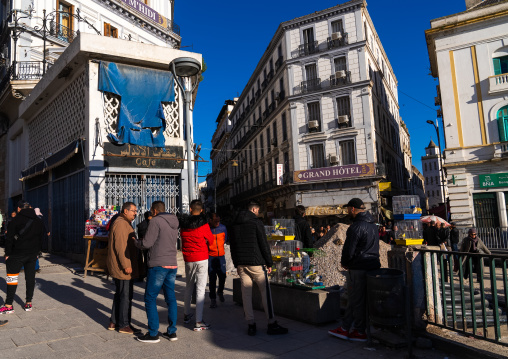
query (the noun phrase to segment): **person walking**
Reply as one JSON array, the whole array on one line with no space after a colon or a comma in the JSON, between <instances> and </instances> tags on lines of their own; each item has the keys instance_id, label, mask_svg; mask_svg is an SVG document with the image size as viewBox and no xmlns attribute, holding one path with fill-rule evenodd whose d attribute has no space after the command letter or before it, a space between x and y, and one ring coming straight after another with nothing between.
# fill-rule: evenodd
<instances>
[{"instance_id":1,"label":"person walking","mask_svg":"<svg viewBox=\"0 0 508 359\"><path fill-rule=\"evenodd\" d=\"M312 234L310 226L305 218L305 214L306 210L303 205L298 205L295 210L295 215L294 220L295 218L296 232L295 239L301 241L303 245L303 248L313 248L313 241Z\"/></svg>"},{"instance_id":2,"label":"person walking","mask_svg":"<svg viewBox=\"0 0 508 359\"><path fill-rule=\"evenodd\" d=\"M271 335L288 333L288 329L279 325L275 319L272 303L270 287L268 276L271 272L271 268L273 264L270 250L263 225L261 221L258 217L260 206L258 202L253 201L249 203L247 210L243 210L238 213L233 225L233 234L230 240L232 259L240 277L244 313L248 326L248 335L254 336L257 332L252 301L252 291L253 281L257 285L260 293L263 306L268 322L267 334Z\"/></svg>"},{"instance_id":3,"label":"person walking","mask_svg":"<svg viewBox=\"0 0 508 359\"><path fill-rule=\"evenodd\" d=\"M440 244L439 235L439 231L437 227L436 228L436 223L435 221L431 221L429 226L427 230L427 245L432 246L439 246Z\"/></svg>"},{"instance_id":4,"label":"person walking","mask_svg":"<svg viewBox=\"0 0 508 359\"><path fill-rule=\"evenodd\" d=\"M198 331L210 329L210 325L203 320L203 313L204 301L208 271L208 262L209 256L207 243L211 243L214 238L210 230L206 217L203 213L203 203L199 200L193 200L190 204L191 214L180 219L180 231L182 242L182 253L184 258L185 264L186 285L184 299L184 323L189 323L193 315L190 310L192 294L196 286L196 296L195 321L194 331Z\"/></svg>"},{"instance_id":5,"label":"person walking","mask_svg":"<svg viewBox=\"0 0 508 359\"><path fill-rule=\"evenodd\" d=\"M443 244L446 246L449 246L449 243L450 229L446 227L444 223L441 223L438 233L439 241L440 245Z\"/></svg>"},{"instance_id":6,"label":"person walking","mask_svg":"<svg viewBox=\"0 0 508 359\"><path fill-rule=\"evenodd\" d=\"M342 339L354 341L364 342L368 339L365 333L366 327L366 318L367 272L371 270L379 269L381 265L379 257L379 235L373 217L365 210L365 206L362 200L358 198L352 198L347 205L348 214L353 220L353 224L348 228L342 253L341 262L342 267L348 271L346 275L348 298L348 303L341 326L328 332L329 334Z\"/></svg>"},{"instance_id":7,"label":"person walking","mask_svg":"<svg viewBox=\"0 0 508 359\"><path fill-rule=\"evenodd\" d=\"M24 307L24 311L31 311L35 284L35 268L38 255L41 249L41 241L45 231L44 224L37 216L28 202L20 201L17 206L18 208L18 213L9 224L6 237L5 250L5 259L7 276L6 279L7 287L5 303L0 309L0 314L7 314L14 313L13 303L18 284L18 279L21 268L24 267L26 286L26 301Z\"/></svg>"},{"instance_id":8,"label":"person walking","mask_svg":"<svg viewBox=\"0 0 508 359\"><path fill-rule=\"evenodd\" d=\"M490 255L492 253L490 251L483 242L477 235L476 228L470 228L468 232L468 236L464 238L461 246L460 252L486 254ZM481 277L482 271L481 263L480 262L482 259L478 257L472 257L472 271L477 274L477 280L479 281ZM463 271L464 275L464 279L469 279L469 271L468 260L469 256L465 256L462 260Z\"/></svg>"},{"instance_id":9,"label":"person walking","mask_svg":"<svg viewBox=\"0 0 508 359\"><path fill-rule=\"evenodd\" d=\"M161 335L165 338L171 341L177 341L176 327L177 317L177 305L175 293L175 281L177 273L177 252L178 230L179 223L176 216L166 212L165 204L161 201L154 201L151 206L151 219L143 239L135 242L137 247L141 249L148 250L148 272L144 298L149 330L146 334L137 338L137 340L147 343L157 343L160 341L159 336L159 317L157 309L157 297L162 287L164 298L168 307L168 326L166 331Z\"/></svg>"},{"instance_id":10,"label":"person walking","mask_svg":"<svg viewBox=\"0 0 508 359\"><path fill-rule=\"evenodd\" d=\"M114 330L119 327L119 333L130 334L134 334L141 331L135 328L131 325L131 314L133 294L133 281L140 276L140 267L138 262L139 252L135 245L136 235L131 223L136 217L137 213L137 209L134 203L130 202L125 202L121 208L121 212L113 224L110 229L108 241L107 266L109 275L113 277L115 285L115 292L113 300L112 309L108 330Z\"/></svg>"},{"instance_id":11,"label":"person walking","mask_svg":"<svg viewBox=\"0 0 508 359\"><path fill-rule=\"evenodd\" d=\"M451 248L453 252L458 252L459 237L460 235L459 231L456 227L456 223L455 222L451 222L450 225L451 225L450 236L449 234Z\"/></svg>"},{"instance_id":12,"label":"person walking","mask_svg":"<svg viewBox=\"0 0 508 359\"><path fill-rule=\"evenodd\" d=\"M217 306L216 298L219 297L220 302L225 302L224 294L224 290L226 278L226 272L225 245L228 241L227 227L220 223L220 217L217 213L213 212L209 214L209 226L214 239L208 243L208 252L209 256L208 263L209 287L209 297L211 301L210 308L216 308ZM218 280L218 290L217 287L217 278Z\"/></svg>"}]
</instances>

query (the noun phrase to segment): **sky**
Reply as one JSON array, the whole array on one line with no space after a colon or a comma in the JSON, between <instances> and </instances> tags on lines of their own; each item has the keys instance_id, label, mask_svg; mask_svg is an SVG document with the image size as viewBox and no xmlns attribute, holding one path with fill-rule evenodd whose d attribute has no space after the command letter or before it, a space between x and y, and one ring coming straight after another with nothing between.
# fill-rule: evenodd
<instances>
[{"instance_id":1,"label":"sky","mask_svg":"<svg viewBox=\"0 0 508 359\"><path fill-rule=\"evenodd\" d=\"M208 161L211 148L211 139L216 128L216 120L225 100L239 96L276 31L280 23L343 3L336 0L303 1L299 0L260 0L253 2L222 0L218 2L198 0L191 1L175 0L175 22L181 27L182 49L202 54L207 68L199 87L194 112L194 142L202 145L201 156ZM430 75L430 66L424 31L430 28L430 20L460 12L465 11L465 0L372 0L367 3L367 8L398 81L400 115L409 129L413 164L421 171L421 159L431 138L437 143L435 128L425 122L428 120L436 120L436 113L434 103L438 81ZM199 162L199 183L205 180L204 176L212 171L212 164ZM444 149L443 136L441 140Z\"/></svg>"}]
</instances>

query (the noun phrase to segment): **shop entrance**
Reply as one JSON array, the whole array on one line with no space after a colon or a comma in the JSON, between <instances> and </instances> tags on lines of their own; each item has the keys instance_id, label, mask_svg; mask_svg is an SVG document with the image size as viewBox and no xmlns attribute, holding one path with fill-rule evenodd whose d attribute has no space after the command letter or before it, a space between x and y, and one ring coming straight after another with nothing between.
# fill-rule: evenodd
<instances>
[{"instance_id":1,"label":"shop entrance","mask_svg":"<svg viewBox=\"0 0 508 359\"><path fill-rule=\"evenodd\" d=\"M473 196L473 201L475 214L475 218L476 226L482 228L496 228L500 226L499 219L498 209L497 202L496 193L474 193Z\"/></svg>"}]
</instances>

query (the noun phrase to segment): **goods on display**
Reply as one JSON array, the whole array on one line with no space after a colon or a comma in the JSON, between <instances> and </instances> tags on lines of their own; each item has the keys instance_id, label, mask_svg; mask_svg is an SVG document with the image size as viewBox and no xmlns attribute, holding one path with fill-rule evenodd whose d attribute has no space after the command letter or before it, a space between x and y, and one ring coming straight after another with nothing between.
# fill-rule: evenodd
<instances>
[{"instance_id":1,"label":"goods on display","mask_svg":"<svg viewBox=\"0 0 508 359\"><path fill-rule=\"evenodd\" d=\"M272 226L265 226L265 231L267 235L268 240L279 240L286 241L295 239L295 219L272 219Z\"/></svg>"},{"instance_id":2,"label":"goods on display","mask_svg":"<svg viewBox=\"0 0 508 359\"><path fill-rule=\"evenodd\" d=\"M107 235L108 231L106 229L107 225L113 216L117 214L119 210L119 206L101 206L101 208L97 209L86 222L85 231L85 235L90 235L92 236L97 235L102 236Z\"/></svg>"},{"instance_id":3,"label":"goods on display","mask_svg":"<svg viewBox=\"0 0 508 359\"><path fill-rule=\"evenodd\" d=\"M423 231L422 224L420 219L422 211L420 207L420 200L418 196L414 195L405 195L403 196L394 196L392 199L393 213L395 221L394 229L395 233L395 241L397 245L410 245L423 243Z\"/></svg>"},{"instance_id":4,"label":"goods on display","mask_svg":"<svg viewBox=\"0 0 508 359\"><path fill-rule=\"evenodd\" d=\"M419 196L415 195L404 195L400 196L393 196L392 201L393 215L412 214L422 214L422 210L420 206L420 201Z\"/></svg>"}]
</instances>

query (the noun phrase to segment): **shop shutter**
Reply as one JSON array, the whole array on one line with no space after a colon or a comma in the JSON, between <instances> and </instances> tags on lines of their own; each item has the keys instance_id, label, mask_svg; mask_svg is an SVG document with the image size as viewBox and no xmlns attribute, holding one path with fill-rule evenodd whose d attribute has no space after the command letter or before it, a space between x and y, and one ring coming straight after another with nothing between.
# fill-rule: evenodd
<instances>
[{"instance_id":1,"label":"shop shutter","mask_svg":"<svg viewBox=\"0 0 508 359\"><path fill-rule=\"evenodd\" d=\"M499 58L495 58L493 59L494 75L498 75L502 74L501 65L501 59Z\"/></svg>"},{"instance_id":2,"label":"shop shutter","mask_svg":"<svg viewBox=\"0 0 508 359\"><path fill-rule=\"evenodd\" d=\"M499 135L500 142L503 142L508 141L508 106L505 106L499 110L497 116Z\"/></svg>"}]
</instances>

